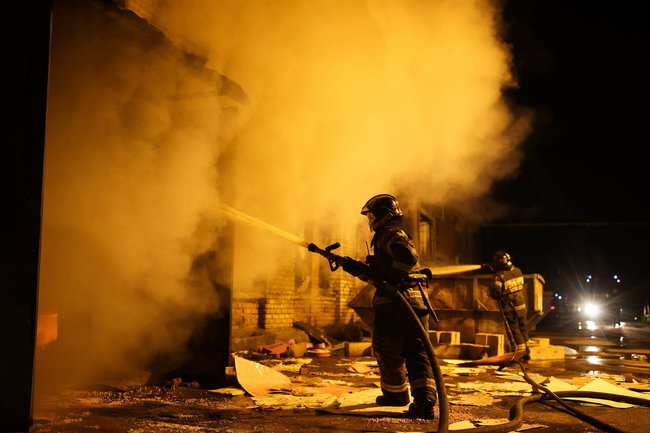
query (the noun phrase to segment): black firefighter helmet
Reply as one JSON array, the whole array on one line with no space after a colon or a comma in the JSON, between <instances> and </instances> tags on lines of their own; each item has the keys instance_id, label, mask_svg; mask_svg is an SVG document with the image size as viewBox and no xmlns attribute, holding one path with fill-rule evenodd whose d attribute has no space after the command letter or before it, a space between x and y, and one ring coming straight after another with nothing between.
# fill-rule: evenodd
<instances>
[{"instance_id":1,"label":"black firefighter helmet","mask_svg":"<svg viewBox=\"0 0 650 433\"><path fill-rule=\"evenodd\" d=\"M398 220L402 218L403 214L400 208L397 200L394 196L387 194L379 194L369 199L363 207L361 211L361 215L366 215L369 219L370 230L374 231L378 228L393 220Z\"/></svg>"},{"instance_id":2,"label":"black firefighter helmet","mask_svg":"<svg viewBox=\"0 0 650 433\"><path fill-rule=\"evenodd\" d=\"M513 266L512 260L510 255L506 251L502 250L497 250L493 255L492 260L492 264L495 270L511 270Z\"/></svg>"}]
</instances>

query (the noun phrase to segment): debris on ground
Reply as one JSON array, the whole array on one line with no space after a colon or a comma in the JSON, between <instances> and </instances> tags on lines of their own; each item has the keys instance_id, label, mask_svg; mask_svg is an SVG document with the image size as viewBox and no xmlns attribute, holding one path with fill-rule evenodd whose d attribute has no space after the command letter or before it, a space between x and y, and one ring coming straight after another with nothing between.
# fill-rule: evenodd
<instances>
[{"instance_id":1,"label":"debris on ground","mask_svg":"<svg viewBox=\"0 0 650 433\"><path fill-rule=\"evenodd\" d=\"M356 411L362 411L371 407L376 413L386 413L383 407L378 408L375 403L375 398L381 394L381 390L376 388L363 388L347 386L342 384L325 384L320 387L302 387L294 386L290 394L271 394L252 398L256 405L265 408L287 409L294 408L327 409L337 409L337 413ZM392 414L396 412L395 408L388 408L388 413ZM399 412L403 412L405 408L398 408Z\"/></svg>"},{"instance_id":2,"label":"debris on ground","mask_svg":"<svg viewBox=\"0 0 650 433\"><path fill-rule=\"evenodd\" d=\"M299 387L301 386L293 386L290 390L291 395L305 395L328 394L339 396L346 394L357 392L361 389L367 389L351 385L322 382L322 384L315 386Z\"/></svg>"},{"instance_id":3,"label":"debris on ground","mask_svg":"<svg viewBox=\"0 0 650 433\"><path fill-rule=\"evenodd\" d=\"M542 385L553 392L564 391L574 391L578 389L578 387L564 380L552 376L548 378L547 382Z\"/></svg>"},{"instance_id":4,"label":"debris on ground","mask_svg":"<svg viewBox=\"0 0 650 433\"><path fill-rule=\"evenodd\" d=\"M644 383L640 383L636 381L632 381L634 382L630 382L620 383L619 385L631 390L641 391L646 392L650 392L650 384Z\"/></svg>"},{"instance_id":5,"label":"debris on ground","mask_svg":"<svg viewBox=\"0 0 650 433\"><path fill-rule=\"evenodd\" d=\"M339 342L327 336L325 332L321 329L313 325L303 322L294 322L293 326L306 332L310 338L314 341L315 345L322 344L333 346Z\"/></svg>"},{"instance_id":6,"label":"debris on ground","mask_svg":"<svg viewBox=\"0 0 650 433\"><path fill-rule=\"evenodd\" d=\"M306 353L309 356L313 356L318 358L329 357L331 356L331 350L324 348L320 348L316 347L312 349L308 349Z\"/></svg>"},{"instance_id":7,"label":"debris on ground","mask_svg":"<svg viewBox=\"0 0 650 433\"><path fill-rule=\"evenodd\" d=\"M625 382L626 380L623 375L619 375L604 373L588 373L581 376L577 376L572 378L572 383L575 385L581 386L591 382L596 378L604 380L610 383L615 384L619 382Z\"/></svg>"},{"instance_id":8,"label":"debris on ground","mask_svg":"<svg viewBox=\"0 0 650 433\"><path fill-rule=\"evenodd\" d=\"M371 357L344 358L319 358L312 357L296 358L265 356L258 362L251 361L258 355L254 352L240 352L232 355L248 360L258 376L248 375L263 384L266 395L252 396L237 380L242 374L242 361L235 358L231 369L232 379L229 383L204 389L194 389L180 377L170 381L169 385L128 387L124 392L111 387L75 389L51 395L46 408L41 401L34 433L65 433L87 431L127 431L138 433L155 431L163 433L198 431L276 431L281 424L285 431L307 431L319 429L354 433L364 431L429 431L431 421L413 418L406 413L408 406L398 407L377 406L374 399L382 393L376 379L377 362ZM530 393L532 389L514 369L505 369L513 373L495 374L496 367L484 365L465 367L446 362L445 384L448 391L450 432L460 428L479 428L486 423L505 423L509 407L519 398ZM576 390L598 378L621 391L647 391L650 381L644 374L633 375L628 371L611 370L607 373L586 368L570 370L550 364L535 371L544 375L528 374L541 384L553 390ZM631 407L622 415L619 409L576 400L571 405L586 404L595 407L584 410L608 422L634 427L625 431L644 431L643 419L647 419L647 408ZM531 424L524 424L518 431L531 430L549 424L548 430L557 431L585 432L584 428L565 423L564 414L552 418L544 405L533 404L525 407L525 419ZM283 376L278 386L269 386L267 374ZM476 371L464 368L478 368L485 372L477 377L470 377ZM371 373L357 373L349 370L353 366L363 372L367 366ZM573 377L577 377L580 385L573 385Z\"/></svg>"},{"instance_id":9,"label":"debris on ground","mask_svg":"<svg viewBox=\"0 0 650 433\"><path fill-rule=\"evenodd\" d=\"M459 382L457 385L458 389L465 390L473 390L488 393L495 396L520 395L530 394L532 391L532 387L529 383L513 382L495 382L473 381L471 382Z\"/></svg>"},{"instance_id":10,"label":"debris on ground","mask_svg":"<svg viewBox=\"0 0 650 433\"><path fill-rule=\"evenodd\" d=\"M579 388L578 391L582 391L599 392L641 398L650 400L650 395L638 392L632 391L628 389L611 383L600 378L597 378ZM637 405L609 400L593 398L573 397L567 397L564 399L574 400L582 402L618 408L625 408L638 407Z\"/></svg>"},{"instance_id":11,"label":"debris on ground","mask_svg":"<svg viewBox=\"0 0 650 433\"><path fill-rule=\"evenodd\" d=\"M272 392L272 390L292 385L289 377L279 372L260 363L254 362L238 356L233 356L235 363L236 376L239 383L243 389L253 396L263 396Z\"/></svg>"},{"instance_id":12,"label":"debris on ground","mask_svg":"<svg viewBox=\"0 0 650 433\"><path fill-rule=\"evenodd\" d=\"M444 376L478 376L478 375L486 372L485 368L464 367L444 366L440 366L441 371Z\"/></svg>"},{"instance_id":13,"label":"debris on ground","mask_svg":"<svg viewBox=\"0 0 650 433\"><path fill-rule=\"evenodd\" d=\"M305 366L309 364L313 361L313 358L291 358L283 360L280 366L280 371L295 373L299 373L301 369Z\"/></svg>"},{"instance_id":14,"label":"debris on ground","mask_svg":"<svg viewBox=\"0 0 650 433\"><path fill-rule=\"evenodd\" d=\"M255 404L259 407L267 409L308 408L338 407L339 403L337 397L346 394L350 394L367 389L345 381L298 375L291 378L275 369L283 364L276 364L272 367L237 356L233 355L237 380L243 389L251 395ZM212 391L216 393L220 391L228 395L235 395L224 389ZM296 365L303 365L298 359ZM363 364L359 365L368 368Z\"/></svg>"},{"instance_id":15,"label":"debris on ground","mask_svg":"<svg viewBox=\"0 0 650 433\"><path fill-rule=\"evenodd\" d=\"M181 378L173 378L165 383L165 386L168 388L187 387L192 388L200 388L200 383L195 381L190 382L186 382Z\"/></svg>"},{"instance_id":16,"label":"debris on ground","mask_svg":"<svg viewBox=\"0 0 650 433\"><path fill-rule=\"evenodd\" d=\"M307 342L297 342L293 338L286 342L277 342L272 344L264 345L258 347L258 353L263 356L272 356L276 358L285 357L302 357L310 349L314 347L313 343Z\"/></svg>"},{"instance_id":17,"label":"debris on ground","mask_svg":"<svg viewBox=\"0 0 650 433\"><path fill-rule=\"evenodd\" d=\"M466 420L457 422L450 424L448 428L450 431L466 429L481 428L479 427L493 426L507 423L510 420L503 418L501 419L484 419L469 421L471 420ZM519 432L542 428L548 427L541 424L529 424L523 423L519 428L512 431Z\"/></svg>"},{"instance_id":18,"label":"debris on ground","mask_svg":"<svg viewBox=\"0 0 650 433\"><path fill-rule=\"evenodd\" d=\"M500 355L484 358L478 359L464 360L460 363L456 363L463 366L484 365L505 365L510 363L514 361L519 361L526 355L526 351L519 351L515 352L511 352Z\"/></svg>"},{"instance_id":19,"label":"debris on ground","mask_svg":"<svg viewBox=\"0 0 650 433\"><path fill-rule=\"evenodd\" d=\"M278 357L283 354L287 352L291 344L295 344L295 340L290 340L292 341L288 343L280 342L268 345L263 345L258 348L258 352L265 354L272 355Z\"/></svg>"},{"instance_id":20,"label":"debris on ground","mask_svg":"<svg viewBox=\"0 0 650 433\"><path fill-rule=\"evenodd\" d=\"M245 393L244 389L233 387L223 387L225 388L221 388L208 390L208 392L220 395L237 396L244 395Z\"/></svg>"},{"instance_id":21,"label":"debris on ground","mask_svg":"<svg viewBox=\"0 0 650 433\"><path fill-rule=\"evenodd\" d=\"M268 367L280 372L299 373L303 367L304 368L315 360L311 357L303 357L301 358L286 358L278 359L274 358L266 359L259 359L256 361Z\"/></svg>"},{"instance_id":22,"label":"debris on ground","mask_svg":"<svg viewBox=\"0 0 650 433\"><path fill-rule=\"evenodd\" d=\"M456 430L460 430L476 428L476 427L471 421L467 420L462 420L464 421L461 421L449 424L448 429L449 430L451 431Z\"/></svg>"},{"instance_id":23,"label":"debris on ground","mask_svg":"<svg viewBox=\"0 0 650 433\"><path fill-rule=\"evenodd\" d=\"M274 395L266 395L257 397L253 397L253 400L258 407L266 409L292 409L299 408L314 409L321 408L338 407L339 402L336 396L331 394L319 394L308 396L299 396L280 394L276 394Z\"/></svg>"},{"instance_id":24,"label":"debris on ground","mask_svg":"<svg viewBox=\"0 0 650 433\"><path fill-rule=\"evenodd\" d=\"M449 395L448 398L450 404L465 406L490 406L502 400L496 399L492 395L480 392L475 393L464 393L453 395Z\"/></svg>"},{"instance_id":25,"label":"debris on ground","mask_svg":"<svg viewBox=\"0 0 650 433\"><path fill-rule=\"evenodd\" d=\"M482 427L498 425L507 423L509 420L505 418L500 418L498 419L480 419L472 422L478 427ZM547 427L546 425L538 424L529 424L523 423L519 428L513 431L518 432Z\"/></svg>"},{"instance_id":26,"label":"debris on ground","mask_svg":"<svg viewBox=\"0 0 650 433\"><path fill-rule=\"evenodd\" d=\"M356 392L344 394L338 397L338 405L317 410L317 413L354 415L359 416L388 417L405 416L408 405L399 407L383 406L377 406L375 402L376 397L382 394L381 388L372 388Z\"/></svg>"},{"instance_id":27,"label":"debris on ground","mask_svg":"<svg viewBox=\"0 0 650 433\"><path fill-rule=\"evenodd\" d=\"M369 373L373 371L371 367L370 368L367 364L361 363L354 363L349 366L347 370L353 373L358 373L362 374Z\"/></svg>"},{"instance_id":28,"label":"debris on ground","mask_svg":"<svg viewBox=\"0 0 650 433\"><path fill-rule=\"evenodd\" d=\"M525 382L524 374L520 372L514 373L496 370L495 373L498 376L504 379L512 380L516 381ZM530 372L526 373L530 379L539 384L544 383L548 378L542 375Z\"/></svg>"}]
</instances>

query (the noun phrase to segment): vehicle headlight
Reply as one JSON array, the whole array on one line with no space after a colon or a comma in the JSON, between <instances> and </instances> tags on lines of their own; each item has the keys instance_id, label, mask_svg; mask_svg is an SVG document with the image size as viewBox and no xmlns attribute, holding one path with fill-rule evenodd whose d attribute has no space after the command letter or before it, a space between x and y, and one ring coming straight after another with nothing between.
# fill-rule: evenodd
<instances>
[{"instance_id":1,"label":"vehicle headlight","mask_svg":"<svg viewBox=\"0 0 650 433\"><path fill-rule=\"evenodd\" d=\"M601 311L599 306L593 303L589 303L584 306L584 312L589 316L594 317L599 315Z\"/></svg>"}]
</instances>

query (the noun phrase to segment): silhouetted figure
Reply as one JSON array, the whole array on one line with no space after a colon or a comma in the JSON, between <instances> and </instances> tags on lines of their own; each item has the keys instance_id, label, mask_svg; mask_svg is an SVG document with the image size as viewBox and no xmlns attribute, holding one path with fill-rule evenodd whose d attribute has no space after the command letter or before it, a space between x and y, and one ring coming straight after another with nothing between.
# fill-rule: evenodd
<instances>
[{"instance_id":1,"label":"silhouetted figure","mask_svg":"<svg viewBox=\"0 0 650 433\"><path fill-rule=\"evenodd\" d=\"M527 305L524 287L524 278L521 270L512 263L510 254L502 250L498 250L493 256L492 260L493 274L493 280L490 286L490 296L500 302L506 322L510 329L516 346L513 350L526 352L524 359L528 360L529 348L527 347L528 335L526 327Z\"/></svg>"},{"instance_id":2,"label":"silhouetted figure","mask_svg":"<svg viewBox=\"0 0 650 433\"><path fill-rule=\"evenodd\" d=\"M409 235L399 227L399 222L404 217L394 196L382 194L371 198L364 206L361 213L368 217L370 229L375 233L371 242L374 254L367 257L366 261L376 282L376 291L373 301L374 316L373 335L373 349L379 365L382 394L376 400L378 404L389 406L403 406L409 403L408 387L409 383L414 402L409 406L409 413L422 418L433 418L437 394L432 369L421 334L405 307L396 296L396 291L400 290L416 313L424 328L428 331L429 316L427 307L423 298L426 294L416 286L412 287L404 282L406 276L417 267L418 257Z\"/></svg>"}]
</instances>

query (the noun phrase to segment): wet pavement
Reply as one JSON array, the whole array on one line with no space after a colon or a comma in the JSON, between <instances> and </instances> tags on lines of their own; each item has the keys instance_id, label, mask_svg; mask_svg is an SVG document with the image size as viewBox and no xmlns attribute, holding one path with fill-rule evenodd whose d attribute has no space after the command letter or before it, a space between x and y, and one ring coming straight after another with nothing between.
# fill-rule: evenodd
<instances>
[{"instance_id":1,"label":"wet pavement","mask_svg":"<svg viewBox=\"0 0 650 433\"><path fill-rule=\"evenodd\" d=\"M308 433L331 432L435 432L438 422L410 418L401 414L330 414L322 411L330 403L325 400L302 407L295 400L277 405L248 395L221 395L200 384L183 382L179 380L155 386L149 385L105 382L97 385L60 388L44 394L36 404L34 432L122 432L137 433L160 432L303 432ZM527 372L539 381L554 377L566 383L583 384L597 378L650 394L650 326L630 325L621 329L602 328L600 333L587 332L582 334L561 329L549 329L537 331L533 336L551 338L551 344L564 346L577 351L564 360L532 361L526 364ZM526 394L518 389L528 384L502 373L519 373L519 366L509 366L499 373L492 367L466 369L441 361L450 403L450 422L507 419L511 407ZM310 358L301 369L291 368L282 372L301 386L304 396L309 388L317 394L325 387L340 386L338 399L349 391L372 393L377 392L378 377L371 357L346 358L334 351L332 357ZM600 430L554 407L554 403L532 403L524 407L524 424L541 432L596 432ZM625 432L645 432L650 418L650 408L634 407L623 409L601 406L587 406L571 401L573 406ZM368 373L354 373L350 368L354 364L370 366ZM264 364L277 367L278 359L257 359ZM292 360L283 360L289 366Z\"/></svg>"}]
</instances>

